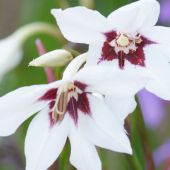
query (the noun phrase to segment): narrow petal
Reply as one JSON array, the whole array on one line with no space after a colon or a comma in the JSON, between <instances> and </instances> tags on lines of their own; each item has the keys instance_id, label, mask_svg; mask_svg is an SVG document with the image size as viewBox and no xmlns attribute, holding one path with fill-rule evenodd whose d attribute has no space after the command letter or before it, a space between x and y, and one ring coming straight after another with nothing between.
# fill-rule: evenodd
<instances>
[{"instance_id":1,"label":"narrow petal","mask_svg":"<svg viewBox=\"0 0 170 170\"><path fill-rule=\"evenodd\" d=\"M70 162L75 166L77 170L102 170L101 165L100 158L99 160L98 154L94 145L93 145L85 139L83 135L82 135L77 127L73 124L72 124L69 137L70 138L71 148Z\"/></svg>"},{"instance_id":2,"label":"narrow petal","mask_svg":"<svg viewBox=\"0 0 170 170\"><path fill-rule=\"evenodd\" d=\"M132 154L132 151L128 137L126 135L122 121L120 121L116 114L112 113L105 104L104 101L99 100L95 97L89 95L88 97L89 99L91 111L91 118L87 116L83 118L83 116L80 117L80 125L84 133L88 138L91 142L98 146L115 151L120 152Z\"/></svg>"},{"instance_id":3,"label":"narrow petal","mask_svg":"<svg viewBox=\"0 0 170 170\"><path fill-rule=\"evenodd\" d=\"M168 78L170 73L170 69L169 58L168 52L170 52L169 48L165 48L165 46L156 45L152 45L145 48L146 60L146 67L148 71L148 74L150 74L152 78L152 80L147 83L146 88L147 90L161 98L165 99L166 100L170 100L170 92L169 94L170 88L170 79Z\"/></svg>"},{"instance_id":4,"label":"narrow petal","mask_svg":"<svg viewBox=\"0 0 170 170\"><path fill-rule=\"evenodd\" d=\"M157 23L160 11L160 7L159 3L155 0L141 0L136 2L135 2L128 5L124 6L113 12L108 16L108 21L112 24L113 28L119 31L131 32L135 32L141 30L141 29L150 27L156 24Z\"/></svg>"},{"instance_id":5,"label":"narrow petal","mask_svg":"<svg viewBox=\"0 0 170 170\"><path fill-rule=\"evenodd\" d=\"M85 7L72 7L74 8L69 8L65 10L58 9L54 9L53 8L52 13L56 19L61 31L65 38L69 40L70 41L78 43L83 43L87 44L94 41L103 39L105 38L103 34L100 33L102 33L111 30L111 28L105 17L100 14L99 12L92 10L89 9Z\"/></svg>"},{"instance_id":6,"label":"narrow petal","mask_svg":"<svg viewBox=\"0 0 170 170\"><path fill-rule=\"evenodd\" d=\"M130 68L125 70L121 70L114 67L98 66L88 66L79 71L74 78L76 80L85 84L87 84L88 87L86 89L87 92L94 92L99 93L105 95L114 95L119 97L124 96L122 97L129 96L133 96L138 91L143 88L146 83L148 79L147 74L146 74L144 69L136 69L134 73L134 68Z\"/></svg>"},{"instance_id":7,"label":"narrow petal","mask_svg":"<svg viewBox=\"0 0 170 170\"><path fill-rule=\"evenodd\" d=\"M106 96L105 100L106 106L107 104L110 109L111 109L112 113L113 113L121 120L119 121L124 121L124 120L128 115L134 111L137 105L136 101L135 100L134 96L130 96L125 98L117 98L119 97L115 98L114 96Z\"/></svg>"},{"instance_id":8,"label":"narrow petal","mask_svg":"<svg viewBox=\"0 0 170 170\"><path fill-rule=\"evenodd\" d=\"M170 28L168 27L158 26L154 26L154 27L143 30L142 30L141 34L153 41L158 43L163 44L170 45Z\"/></svg>"},{"instance_id":9,"label":"narrow petal","mask_svg":"<svg viewBox=\"0 0 170 170\"><path fill-rule=\"evenodd\" d=\"M61 123L62 124L57 124L51 128L50 125L48 113L48 109L45 109L39 113L33 120L30 125L26 136L25 146L26 164L26 170L46 170L57 158L61 152L65 144L67 138L68 132L68 125L69 127L68 121L68 117L66 116Z\"/></svg>"},{"instance_id":10,"label":"narrow petal","mask_svg":"<svg viewBox=\"0 0 170 170\"><path fill-rule=\"evenodd\" d=\"M39 98L45 94L48 90L54 87L58 87L59 81L48 85L36 85L25 87L20 88L12 92L11 92L4 96L0 98L0 135L3 136L7 136L14 133L19 126L28 118L32 115L40 110L46 106L49 102L49 100L39 100Z\"/></svg>"}]
</instances>

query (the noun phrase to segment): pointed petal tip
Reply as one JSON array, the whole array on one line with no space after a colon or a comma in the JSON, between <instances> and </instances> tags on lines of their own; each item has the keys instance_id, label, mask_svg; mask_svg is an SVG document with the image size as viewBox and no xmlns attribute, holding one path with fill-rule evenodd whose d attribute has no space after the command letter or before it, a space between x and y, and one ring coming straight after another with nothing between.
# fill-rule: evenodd
<instances>
[{"instance_id":1,"label":"pointed petal tip","mask_svg":"<svg viewBox=\"0 0 170 170\"><path fill-rule=\"evenodd\" d=\"M51 9L51 14L54 16L58 14L60 12L62 12L62 9Z\"/></svg>"},{"instance_id":2,"label":"pointed petal tip","mask_svg":"<svg viewBox=\"0 0 170 170\"><path fill-rule=\"evenodd\" d=\"M28 65L28 67L35 66L37 66L34 58Z\"/></svg>"},{"instance_id":3,"label":"pointed petal tip","mask_svg":"<svg viewBox=\"0 0 170 170\"><path fill-rule=\"evenodd\" d=\"M130 155L134 154L133 153L133 151L131 147L128 147L126 152L124 152Z\"/></svg>"}]
</instances>

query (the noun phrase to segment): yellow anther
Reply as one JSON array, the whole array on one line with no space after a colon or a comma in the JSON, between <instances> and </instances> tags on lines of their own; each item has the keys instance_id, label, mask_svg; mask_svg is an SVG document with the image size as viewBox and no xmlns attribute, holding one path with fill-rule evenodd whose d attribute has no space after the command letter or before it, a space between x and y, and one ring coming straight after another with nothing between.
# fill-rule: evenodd
<instances>
[{"instance_id":1,"label":"yellow anther","mask_svg":"<svg viewBox=\"0 0 170 170\"><path fill-rule=\"evenodd\" d=\"M129 43L129 39L126 35L122 34L118 37L118 38L116 42L117 42L118 45L124 47L128 46L130 42Z\"/></svg>"},{"instance_id":2,"label":"yellow anther","mask_svg":"<svg viewBox=\"0 0 170 170\"><path fill-rule=\"evenodd\" d=\"M71 82L69 82L62 84L59 88L57 93L56 102L54 107L54 111L53 113L55 118L58 115L64 115L66 111L69 98L69 93L73 90L75 89L75 85Z\"/></svg>"}]
</instances>

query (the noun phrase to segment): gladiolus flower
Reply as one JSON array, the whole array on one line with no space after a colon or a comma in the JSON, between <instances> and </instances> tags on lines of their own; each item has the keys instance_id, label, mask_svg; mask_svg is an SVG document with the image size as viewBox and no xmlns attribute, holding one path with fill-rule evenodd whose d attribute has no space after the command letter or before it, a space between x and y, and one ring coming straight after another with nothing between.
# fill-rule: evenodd
<instances>
[{"instance_id":1,"label":"gladiolus flower","mask_svg":"<svg viewBox=\"0 0 170 170\"><path fill-rule=\"evenodd\" d=\"M147 90L166 100L170 100L170 79L168 78L170 73L170 60L169 56L170 52L169 48L170 40L170 27L154 26L157 23L160 11L160 6L157 0L140 0L125 6L111 13L107 18L101 15L99 12L82 7L69 8L65 10L57 9L53 9L52 13L55 17L63 35L70 41L78 43L82 43L89 44L89 49L88 54L87 65L102 65L120 70L127 73L127 76L131 72L139 72L145 70L146 72L146 76L150 77L147 83L142 86L147 89ZM133 80L137 83L140 83L136 80Z\"/></svg>"},{"instance_id":2,"label":"gladiolus flower","mask_svg":"<svg viewBox=\"0 0 170 170\"><path fill-rule=\"evenodd\" d=\"M62 80L46 85L37 85L20 88L0 98L0 136L7 136L14 133L19 126L28 118L37 112L39 112L32 121L29 126L25 142L26 170L46 170L55 160L61 152L68 136L71 144L71 149L70 162L79 170L101 170L101 163L96 150L95 146L101 147L115 151L132 154L132 150L121 120L118 116L118 110L119 108L119 113L132 111L130 106L129 109L124 110L120 104L116 107L115 112L108 107L104 99L104 96L126 96L140 88L130 80L128 86L122 81L125 81L125 75L121 72L121 76L117 77L117 72L121 71L110 68L106 68L102 66L98 66L86 67L78 71L86 59L86 54L83 54L74 59L65 70ZM132 76L132 73L128 78L131 80L135 79L136 74ZM114 80L113 82L112 75L116 75ZM127 103L132 103L126 98ZM145 79L140 79L140 81L145 81ZM118 88L122 88L121 92ZM106 73L111 72L111 74Z\"/></svg>"}]
</instances>

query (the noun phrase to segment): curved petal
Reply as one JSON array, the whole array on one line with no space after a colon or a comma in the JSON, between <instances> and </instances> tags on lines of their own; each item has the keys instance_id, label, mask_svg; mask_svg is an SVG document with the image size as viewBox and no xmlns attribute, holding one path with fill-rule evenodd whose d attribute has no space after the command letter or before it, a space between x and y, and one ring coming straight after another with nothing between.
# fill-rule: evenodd
<instances>
[{"instance_id":1,"label":"curved petal","mask_svg":"<svg viewBox=\"0 0 170 170\"><path fill-rule=\"evenodd\" d=\"M107 66L109 67L103 66L88 66L79 71L75 76L74 79L88 85L86 89L87 92L94 92L99 93L105 95L110 95L110 96L114 95L115 97L119 97L124 96L122 97L129 96L133 96L137 92L144 87L146 83L149 78L145 71L145 69L137 69L131 68L124 70L116 69L115 67Z\"/></svg>"},{"instance_id":2,"label":"curved petal","mask_svg":"<svg viewBox=\"0 0 170 170\"><path fill-rule=\"evenodd\" d=\"M80 132L78 127L76 127L73 123L70 130L70 135L69 135L71 146L71 151L70 160L71 164L72 164L77 168L75 169L82 170L102 170L101 166L101 162L99 158L98 154L94 145L93 145L84 138Z\"/></svg>"},{"instance_id":3,"label":"curved petal","mask_svg":"<svg viewBox=\"0 0 170 170\"><path fill-rule=\"evenodd\" d=\"M148 29L146 29L141 31L141 34L153 41L158 43L163 44L170 45L170 27L156 26L153 27Z\"/></svg>"},{"instance_id":4,"label":"curved petal","mask_svg":"<svg viewBox=\"0 0 170 170\"><path fill-rule=\"evenodd\" d=\"M10 36L10 37L0 40L0 49L1 53L0 66L0 76L2 76L8 72L16 66L18 65L21 60L22 56L22 51L20 46L21 46L20 40L17 40L19 39L12 37L14 36Z\"/></svg>"},{"instance_id":5,"label":"curved petal","mask_svg":"<svg viewBox=\"0 0 170 170\"><path fill-rule=\"evenodd\" d=\"M112 113L105 104L104 101L102 101L93 96L88 95L89 102L90 104L91 114L92 114L91 118L86 116L86 117L81 116L80 119L80 125L84 133L88 138L91 142L98 146L115 151L132 154L132 151L128 137L126 135L122 121L120 121L116 114Z\"/></svg>"},{"instance_id":6,"label":"curved petal","mask_svg":"<svg viewBox=\"0 0 170 170\"><path fill-rule=\"evenodd\" d=\"M150 27L156 24L157 23L160 11L160 7L159 3L155 0L139 0L139 1L132 3L128 5L124 6L113 12L108 16L108 20L116 30L120 31L131 32L135 32L141 30L141 29Z\"/></svg>"},{"instance_id":7,"label":"curved petal","mask_svg":"<svg viewBox=\"0 0 170 170\"><path fill-rule=\"evenodd\" d=\"M65 38L69 40L70 41L78 43L83 43L87 44L91 42L93 42L97 40L103 39L105 38L103 34L100 33L102 33L111 30L111 28L105 17L100 14L99 12L92 10L89 9L85 7L72 7L74 8L69 8L65 10L58 9L54 9L53 8L52 13L56 19L61 31Z\"/></svg>"},{"instance_id":8,"label":"curved petal","mask_svg":"<svg viewBox=\"0 0 170 170\"><path fill-rule=\"evenodd\" d=\"M102 54L102 50L104 43L104 41L99 41L89 44L89 49L87 55L88 55L86 65L89 66L97 65L100 60Z\"/></svg>"},{"instance_id":9,"label":"curved petal","mask_svg":"<svg viewBox=\"0 0 170 170\"><path fill-rule=\"evenodd\" d=\"M168 78L170 74L170 72L169 55L167 55L170 50L164 46L157 45L153 45L145 48L146 60L146 67L148 71L148 75L149 73L152 77L152 80L149 81L146 86L146 89L152 93L153 93L159 97L164 99L166 100L170 100L170 92L169 94L170 88L170 79Z\"/></svg>"},{"instance_id":10,"label":"curved petal","mask_svg":"<svg viewBox=\"0 0 170 170\"><path fill-rule=\"evenodd\" d=\"M137 104L135 100L134 96L130 96L125 98L117 98L119 97L115 98L114 96L106 96L105 98L105 102L107 106L111 109L112 113L113 113L121 120L119 121L124 121L124 120L128 115L134 111L137 105Z\"/></svg>"},{"instance_id":11,"label":"curved petal","mask_svg":"<svg viewBox=\"0 0 170 170\"><path fill-rule=\"evenodd\" d=\"M68 134L68 126L69 128L68 116L65 117L61 123L62 124L57 124L52 127L50 127L50 125L48 113L48 109L45 109L39 113L32 121L28 129L27 135L26 136L25 145L26 165L26 170L46 170L57 158L61 152L65 144Z\"/></svg>"},{"instance_id":12,"label":"curved petal","mask_svg":"<svg viewBox=\"0 0 170 170\"><path fill-rule=\"evenodd\" d=\"M24 87L18 89L14 91L9 93L2 97L0 97L0 136L7 136L13 134L16 130L26 119L46 106L49 102L50 101L40 101L39 98L46 92L50 89L56 87L57 87L60 82L59 80L58 82L52 83L48 85L36 85Z\"/></svg>"}]
</instances>

